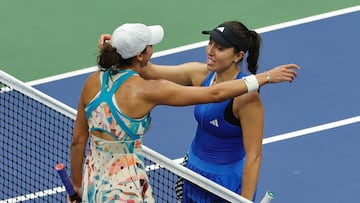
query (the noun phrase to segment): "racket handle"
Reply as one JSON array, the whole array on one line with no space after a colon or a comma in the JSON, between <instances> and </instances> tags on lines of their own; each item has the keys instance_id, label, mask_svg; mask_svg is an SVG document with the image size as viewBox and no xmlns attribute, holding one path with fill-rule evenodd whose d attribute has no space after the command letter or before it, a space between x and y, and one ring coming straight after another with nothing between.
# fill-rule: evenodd
<instances>
[{"instance_id":1,"label":"racket handle","mask_svg":"<svg viewBox=\"0 0 360 203\"><path fill-rule=\"evenodd\" d=\"M271 192L272 191L267 191L264 196L262 200L261 199L260 203L270 203L275 197L275 193Z\"/></svg>"},{"instance_id":2,"label":"racket handle","mask_svg":"<svg viewBox=\"0 0 360 203\"><path fill-rule=\"evenodd\" d=\"M81 197L79 197L79 195L75 192L76 193L70 196L69 194L69 196L71 203L81 203L82 201Z\"/></svg>"},{"instance_id":3,"label":"racket handle","mask_svg":"<svg viewBox=\"0 0 360 203\"><path fill-rule=\"evenodd\" d=\"M75 201L76 203L80 203L82 201L81 199L74 189L69 177L66 172L66 171L65 167L63 163L60 163L55 166L57 167L55 167L58 172L59 175L63 183L72 203Z\"/></svg>"}]
</instances>

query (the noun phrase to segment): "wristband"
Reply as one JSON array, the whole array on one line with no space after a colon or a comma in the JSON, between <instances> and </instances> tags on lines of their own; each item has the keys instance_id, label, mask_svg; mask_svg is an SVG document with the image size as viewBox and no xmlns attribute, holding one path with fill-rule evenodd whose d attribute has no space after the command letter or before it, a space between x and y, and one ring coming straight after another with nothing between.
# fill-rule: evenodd
<instances>
[{"instance_id":1,"label":"wristband","mask_svg":"<svg viewBox=\"0 0 360 203\"><path fill-rule=\"evenodd\" d=\"M247 87L247 89L248 91L246 92L250 92L255 91L259 89L259 84L257 79L255 75L249 75L243 78L243 79Z\"/></svg>"}]
</instances>

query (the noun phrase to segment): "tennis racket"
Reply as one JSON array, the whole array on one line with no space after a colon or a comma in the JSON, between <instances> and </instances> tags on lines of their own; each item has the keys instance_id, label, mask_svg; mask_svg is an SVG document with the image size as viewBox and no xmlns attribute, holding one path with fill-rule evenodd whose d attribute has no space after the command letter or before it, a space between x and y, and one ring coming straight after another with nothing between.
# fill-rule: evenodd
<instances>
[{"instance_id":1,"label":"tennis racket","mask_svg":"<svg viewBox=\"0 0 360 203\"><path fill-rule=\"evenodd\" d=\"M270 203L272 199L273 200L275 197L275 193L268 191L267 191L264 196L262 200L261 199L260 203Z\"/></svg>"},{"instance_id":2,"label":"tennis racket","mask_svg":"<svg viewBox=\"0 0 360 203\"><path fill-rule=\"evenodd\" d=\"M69 196L72 203L74 202L79 203L82 201L78 194L75 191L68 175L66 172L65 165L62 163L60 163L56 165L55 169L57 170L60 177L62 181L64 186L65 186L67 193Z\"/></svg>"}]
</instances>

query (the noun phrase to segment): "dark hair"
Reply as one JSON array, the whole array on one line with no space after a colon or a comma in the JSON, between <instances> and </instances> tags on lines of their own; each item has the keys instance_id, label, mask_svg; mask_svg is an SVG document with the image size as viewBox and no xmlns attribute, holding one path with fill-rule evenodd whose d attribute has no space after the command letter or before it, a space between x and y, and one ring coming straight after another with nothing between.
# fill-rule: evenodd
<instances>
[{"instance_id":1,"label":"dark hair","mask_svg":"<svg viewBox=\"0 0 360 203\"><path fill-rule=\"evenodd\" d=\"M256 74L258 67L258 60L260 52L261 38L259 34L256 31L250 30L242 23L238 21L229 21L223 23L229 26L232 32L242 39L242 40L246 45L248 49L247 61L248 65L248 69L252 74ZM235 51L237 52L241 51L235 48Z\"/></svg>"},{"instance_id":2,"label":"dark hair","mask_svg":"<svg viewBox=\"0 0 360 203\"><path fill-rule=\"evenodd\" d=\"M112 47L111 44L107 43L104 43L103 47L101 49L99 54L97 58L97 63L101 71L105 71L109 69L117 69L122 67L131 66L132 60L133 62L134 57L132 57L128 59L123 59L119 53L117 53L116 48Z\"/></svg>"}]
</instances>

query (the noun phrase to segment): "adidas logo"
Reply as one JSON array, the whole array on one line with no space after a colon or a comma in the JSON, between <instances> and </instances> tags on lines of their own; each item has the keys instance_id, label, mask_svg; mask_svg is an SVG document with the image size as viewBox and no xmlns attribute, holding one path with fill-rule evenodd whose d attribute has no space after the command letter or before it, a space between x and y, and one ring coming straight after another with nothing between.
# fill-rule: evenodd
<instances>
[{"instance_id":1,"label":"adidas logo","mask_svg":"<svg viewBox=\"0 0 360 203\"><path fill-rule=\"evenodd\" d=\"M221 33L222 32L224 31L224 27L217 27L217 31L218 29Z\"/></svg>"},{"instance_id":2,"label":"adidas logo","mask_svg":"<svg viewBox=\"0 0 360 203\"><path fill-rule=\"evenodd\" d=\"M218 120L216 119L212 120L211 119L210 124L212 124L214 126L219 127L218 122Z\"/></svg>"}]
</instances>

